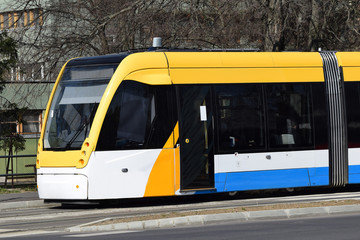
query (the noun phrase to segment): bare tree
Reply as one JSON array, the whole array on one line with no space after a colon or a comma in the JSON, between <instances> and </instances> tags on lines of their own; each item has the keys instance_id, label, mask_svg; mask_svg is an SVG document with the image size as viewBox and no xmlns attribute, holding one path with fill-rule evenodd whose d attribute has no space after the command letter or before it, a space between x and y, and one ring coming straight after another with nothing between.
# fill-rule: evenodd
<instances>
[{"instance_id":1,"label":"bare tree","mask_svg":"<svg viewBox=\"0 0 360 240\"><path fill-rule=\"evenodd\" d=\"M34 62L46 62L47 73L54 71L58 72L57 67L69 58L77 56L99 55L118 52L136 48L145 48L150 46L152 37L161 36L166 47L211 48L259 48L264 51L283 50L316 50L320 47L329 50L359 50L359 39L360 0L253 0L227 0L223 1L209 0L137 0L133 1L121 0L46 0L22 0L17 2L17 9L37 8L41 10L37 16L41 22L37 28L25 28L13 32L18 34L19 45L23 47L23 55L28 56Z\"/></svg>"}]
</instances>

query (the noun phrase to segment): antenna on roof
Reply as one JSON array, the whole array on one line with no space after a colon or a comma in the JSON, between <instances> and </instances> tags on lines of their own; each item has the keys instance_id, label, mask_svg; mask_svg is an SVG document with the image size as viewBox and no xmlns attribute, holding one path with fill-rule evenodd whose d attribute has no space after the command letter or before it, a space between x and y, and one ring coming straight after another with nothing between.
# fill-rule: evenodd
<instances>
[{"instance_id":1,"label":"antenna on roof","mask_svg":"<svg viewBox=\"0 0 360 240\"><path fill-rule=\"evenodd\" d=\"M160 37L155 37L154 36L153 41L152 47L154 48L158 48L162 47L162 38Z\"/></svg>"}]
</instances>

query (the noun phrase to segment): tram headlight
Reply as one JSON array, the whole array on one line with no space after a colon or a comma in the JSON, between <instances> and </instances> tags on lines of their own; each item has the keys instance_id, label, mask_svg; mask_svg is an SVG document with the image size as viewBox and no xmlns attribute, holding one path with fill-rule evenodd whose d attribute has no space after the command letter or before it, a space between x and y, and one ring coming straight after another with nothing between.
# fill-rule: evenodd
<instances>
[{"instance_id":1,"label":"tram headlight","mask_svg":"<svg viewBox=\"0 0 360 240\"><path fill-rule=\"evenodd\" d=\"M84 142L82 146L79 159L76 167L78 168L82 168L86 166L90 157L91 154L94 148L94 144L92 142L88 137Z\"/></svg>"}]
</instances>

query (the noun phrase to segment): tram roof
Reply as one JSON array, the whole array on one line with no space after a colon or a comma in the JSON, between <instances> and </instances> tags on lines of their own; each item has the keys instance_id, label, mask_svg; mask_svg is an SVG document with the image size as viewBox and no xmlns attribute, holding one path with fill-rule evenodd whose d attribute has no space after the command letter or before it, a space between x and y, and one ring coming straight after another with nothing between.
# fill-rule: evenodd
<instances>
[{"instance_id":1,"label":"tram roof","mask_svg":"<svg viewBox=\"0 0 360 240\"><path fill-rule=\"evenodd\" d=\"M85 57L73 59L66 66L72 66L113 63L120 63L122 75L121 79L138 79L145 83L151 84L194 83L199 83L216 82L215 78L222 79L229 79L225 82L237 82L236 78L240 76L250 82L299 81L323 81L323 63L319 52L265 52L233 50L206 50L190 49L186 50L174 49L156 49L152 51L132 51L93 57ZM348 79L358 79L359 65L360 53L356 52L347 53L337 52L339 65L345 67L356 67L350 70L357 72L349 74L349 69L344 70ZM184 70L188 68L191 72Z\"/></svg>"},{"instance_id":2,"label":"tram roof","mask_svg":"<svg viewBox=\"0 0 360 240\"><path fill-rule=\"evenodd\" d=\"M148 53L161 52L165 54L169 62L169 67L242 67L303 67L301 66L317 67L322 66L322 62L318 52L261 52L256 49L179 49L159 49L153 51L133 50L116 54L112 54L97 56L75 58L69 61L67 65L68 66L86 65L110 63L119 63L126 57L135 53ZM341 66L358 66L358 61L360 53L356 52L338 52L337 55Z\"/></svg>"}]
</instances>

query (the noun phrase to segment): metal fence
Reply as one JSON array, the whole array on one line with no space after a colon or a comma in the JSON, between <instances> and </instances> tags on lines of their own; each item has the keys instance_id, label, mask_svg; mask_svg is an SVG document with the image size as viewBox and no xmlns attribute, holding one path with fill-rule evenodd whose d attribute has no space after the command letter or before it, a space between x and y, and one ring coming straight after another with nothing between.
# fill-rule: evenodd
<instances>
[{"instance_id":1,"label":"metal fence","mask_svg":"<svg viewBox=\"0 0 360 240\"><path fill-rule=\"evenodd\" d=\"M25 176L33 177L34 181L35 183L36 181L36 165L34 160L34 164L25 164L22 169L26 169L29 168L29 172L18 172L18 168L15 170L17 170L15 173L14 168L14 160L17 161L19 157L20 158L28 158L32 157L36 158L36 154L30 154L28 155L12 155L0 156L0 160L5 159L5 174L0 174L0 177L4 177L5 178L4 185L7 186L9 180L11 180L11 185L14 186L14 179L16 179L20 177L27 177Z\"/></svg>"}]
</instances>

